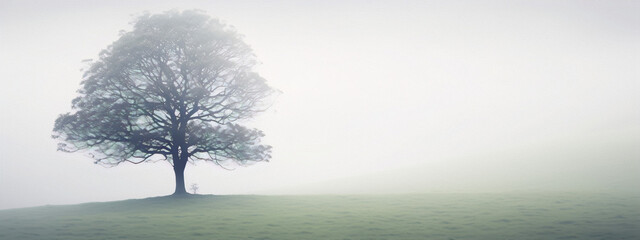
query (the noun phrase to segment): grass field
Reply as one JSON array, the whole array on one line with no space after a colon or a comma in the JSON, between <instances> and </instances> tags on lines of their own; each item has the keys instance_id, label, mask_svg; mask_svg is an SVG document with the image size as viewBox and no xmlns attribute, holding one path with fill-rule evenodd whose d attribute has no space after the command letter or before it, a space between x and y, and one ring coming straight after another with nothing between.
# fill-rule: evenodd
<instances>
[{"instance_id":1,"label":"grass field","mask_svg":"<svg viewBox=\"0 0 640 240\"><path fill-rule=\"evenodd\" d=\"M489 240L512 239L640 239L640 196L631 195L578 194L562 193L512 193L508 194L444 194L317 196L194 196L179 198L165 197L102 203L91 203L67 206L50 206L0 211L0 239L222 239L389 239L485 239Z\"/></svg>"}]
</instances>

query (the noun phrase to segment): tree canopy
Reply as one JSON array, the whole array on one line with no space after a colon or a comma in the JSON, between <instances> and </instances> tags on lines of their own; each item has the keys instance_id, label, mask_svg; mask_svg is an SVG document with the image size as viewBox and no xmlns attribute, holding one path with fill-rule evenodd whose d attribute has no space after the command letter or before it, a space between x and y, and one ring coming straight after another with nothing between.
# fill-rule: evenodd
<instances>
[{"instance_id":1,"label":"tree canopy","mask_svg":"<svg viewBox=\"0 0 640 240\"><path fill-rule=\"evenodd\" d=\"M254 69L257 62L252 51L235 29L199 11L172 11L161 14L140 16L133 24L133 30L121 33L121 37L100 53L98 59L91 62L83 77L78 97L72 100L72 111L59 116L55 122L53 138L60 140L59 150L70 152L85 150L95 159L95 163L112 166L125 162L137 163L165 160L172 164L176 175L176 194L186 193L183 174L186 163L190 161L207 161L219 164L230 160L240 164L270 160L270 146L261 144L260 140L264 135L260 130L247 128L241 122L266 109L265 99L274 91Z\"/></svg>"}]
</instances>

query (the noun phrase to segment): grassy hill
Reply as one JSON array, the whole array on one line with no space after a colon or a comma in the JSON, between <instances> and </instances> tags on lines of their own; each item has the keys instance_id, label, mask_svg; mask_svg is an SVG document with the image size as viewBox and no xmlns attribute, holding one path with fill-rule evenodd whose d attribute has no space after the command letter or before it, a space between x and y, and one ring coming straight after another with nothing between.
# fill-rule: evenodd
<instances>
[{"instance_id":1,"label":"grassy hill","mask_svg":"<svg viewBox=\"0 0 640 240\"><path fill-rule=\"evenodd\" d=\"M166 197L64 206L48 206L0 211L0 239L242 239L470 239L640 239L640 197L636 195L611 195L576 193L531 193L483 194L468 194L357 195L276 196L212 196Z\"/></svg>"}]
</instances>

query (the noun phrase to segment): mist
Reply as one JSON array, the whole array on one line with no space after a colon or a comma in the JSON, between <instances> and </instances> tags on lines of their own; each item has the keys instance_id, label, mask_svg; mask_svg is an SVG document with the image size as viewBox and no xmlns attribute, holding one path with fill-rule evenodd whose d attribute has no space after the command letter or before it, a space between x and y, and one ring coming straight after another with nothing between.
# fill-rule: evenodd
<instances>
[{"instance_id":1,"label":"mist","mask_svg":"<svg viewBox=\"0 0 640 240\"><path fill-rule=\"evenodd\" d=\"M270 109L247 123L266 132L265 142L273 146L272 161L228 171L207 163L186 166L186 184L198 183L202 194L388 194L392 193L553 191L607 193L640 191L640 29L640 3L629 1L457 1L435 2L411 1L325 1L321 2L279 1L260 2L246 1L221 2L197 1L138 1L134 3L112 3L105 1L3 1L0 5L0 101L0 209L150 197L170 194L174 183L170 165L163 162L105 168L94 164L86 154L56 152L56 141L50 137L56 116L69 111L82 77L83 59L97 58L99 52L118 38L119 30L132 28L128 23L143 12L159 13L172 9L201 9L235 27L262 62L257 71L281 92Z\"/></svg>"}]
</instances>

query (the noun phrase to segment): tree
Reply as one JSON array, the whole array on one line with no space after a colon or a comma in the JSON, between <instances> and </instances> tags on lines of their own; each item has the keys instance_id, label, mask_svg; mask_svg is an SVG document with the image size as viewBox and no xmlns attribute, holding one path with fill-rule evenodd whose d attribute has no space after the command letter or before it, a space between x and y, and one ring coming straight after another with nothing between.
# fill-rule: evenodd
<instances>
[{"instance_id":1,"label":"tree","mask_svg":"<svg viewBox=\"0 0 640 240\"><path fill-rule=\"evenodd\" d=\"M260 130L247 128L238 123L266 109L265 99L275 91L267 85L265 80L253 70L256 61L251 49L234 29L198 11L172 11L161 14L145 15L137 18L131 31L122 33L119 39L99 54L99 59L91 62L83 77L78 97L72 101L72 112L60 115L55 122L53 138L60 140L58 149L65 152L87 151L97 164L113 166L126 162L137 164L144 162L166 160L173 166L175 177L175 194L185 194L184 171L187 162L202 161L212 162L221 166L223 162L234 162L241 165L270 159L270 146L261 144L260 140L264 135Z\"/></svg>"},{"instance_id":2,"label":"tree","mask_svg":"<svg viewBox=\"0 0 640 240\"><path fill-rule=\"evenodd\" d=\"M190 189L192 190L193 194L197 194L198 188L199 190L198 184L194 184L196 183L192 184Z\"/></svg>"}]
</instances>

